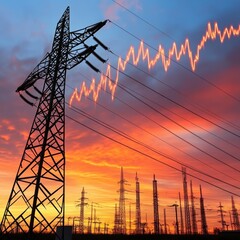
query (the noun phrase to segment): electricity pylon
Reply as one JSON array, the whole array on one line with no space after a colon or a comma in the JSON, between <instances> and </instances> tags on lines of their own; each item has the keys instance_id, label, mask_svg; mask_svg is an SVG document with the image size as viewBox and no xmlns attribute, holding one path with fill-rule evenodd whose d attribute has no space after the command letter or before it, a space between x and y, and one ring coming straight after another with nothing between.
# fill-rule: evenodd
<instances>
[{"instance_id":1,"label":"electricity pylon","mask_svg":"<svg viewBox=\"0 0 240 240\"><path fill-rule=\"evenodd\" d=\"M36 113L16 176L4 214L1 224L1 232L4 234L14 232L29 233L29 240L34 232L47 232L56 233L56 227L60 225L64 226L65 198L65 86L66 72L86 59L96 49L97 45L88 47L84 42L106 24L106 21L95 24L80 30L70 32L69 21L69 6L63 14L58 23L56 29L51 51L45 55L45 56L29 75L22 85L18 87L17 91L26 102L32 105L35 105L25 97L25 94L34 99L38 98L29 91L30 87L34 88L40 96L39 102ZM40 78L44 80L43 90L41 91L37 88L35 84ZM62 239L63 236L56 235L58 239Z\"/></svg>"},{"instance_id":2,"label":"electricity pylon","mask_svg":"<svg viewBox=\"0 0 240 240\"><path fill-rule=\"evenodd\" d=\"M154 220L154 234L160 234L160 230L159 215L159 209L158 198L157 181L155 178L155 174L153 177L153 204Z\"/></svg>"},{"instance_id":3,"label":"electricity pylon","mask_svg":"<svg viewBox=\"0 0 240 240\"><path fill-rule=\"evenodd\" d=\"M139 180L136 172L136 178L135 176L136 184L136 234L141 234L142 232L141 216L140 201L140 185Z\"/></svg>"},{"instance_id":4,"label":"electricity pylon","mask_svg":"<svg viewBox=\"0 0 240 240\"><path fill-rule=\"evenodd\" d=\"M183 184L184 201L185 218L185 233L187 234L191 234L191 230L190 213L189 205L188 194L187 180L186 175L186 168L182 167Z\"/></svg>"},{"instance_id":5,"label":"electricity pylon","mask_svg":"<svg viewBox=\"0 0 240 240\"><path fill-rule=\"evenodd\" d=\"M123 173L123 169L121 166L121 178L119 184L120 184L120 188L119 193L120 191L119 202L119 233L122 234L126 234L126 219L125 202L126 198L125 197L125 191L126 193L125 185L127 181L124 178Z\"/></svg>"}]
</instances>

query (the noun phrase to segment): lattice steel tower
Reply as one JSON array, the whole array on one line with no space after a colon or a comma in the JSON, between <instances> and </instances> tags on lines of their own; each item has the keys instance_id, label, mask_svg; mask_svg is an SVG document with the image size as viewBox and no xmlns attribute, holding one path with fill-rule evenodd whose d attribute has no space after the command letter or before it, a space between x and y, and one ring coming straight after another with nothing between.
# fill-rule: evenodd
<instances>
[{"instance_id":1,"label":"lattice steel tower","mask_svg":"<svg viewBox=\"0 0 240 240\"><path fill-rule=\"evenodd\" d=\"M202 234L208 234L208 228L207 224L205 211L204 200L202 194L202 189L200 184L200 205L201 221L201 226Z\"/></svg>"},{"instance_id":2,"label":"lattice steel tower","mask_svg":"<svg viewBox=\"0 0 240 240\"><path fill-rule=\"evenodd\" d=\"M121 174L120 183L119 181L120 186L119 193L120 193L119 200L119 226L118 233L122 234L126 234L126 218L125 201L125 186L126 180L124 178L123 173L123 169L121 166Z\"/></svg>"},{"instance_id":3,"label":"lattice steel tower","mask_svg":"<svg viewBox=\"0 0 240 240\"><path fill-rule=\"evenodd\" d=\"M68 6L57 25L51 51L45 55L45 56L29 75L22 85L18 87L17 91L24 100L33 106L34 104L24 96L26 96L37 99L35 95L31 93L30 88L40 94L38 107L36 113L16 176L4 214L1 224L1 230L3 233L16 232L29 233L30 239L33 232L49 232L56 233L56 227L60 225L64 225L65 183L65 82L67 70L72 68L87 58L95 49L97 45L87 47L83 42L105 25L106 21L95 24L83 29L72 32L70 32L69 21L69 8ZM44 79L43 89L41 92L36 86L38 79ZM58 239L62 239L62 236L56 235Z\"/></svg>"},{"instance_id":4,"label":"lattice steel tower","mask_svg":"<svg viewBox=\"0 0 240 240\"><path fill-rule=\"evenodd\" d=\"M179 191L179 201L180 215L180 227L181 225L180 232L182 234L184 234L184 226L183 215L182 208L181 195Z\"/></svg>"},{"instance_id":5,"label":"lattice steel tower","mask_svg":"<svg viewBox=\"0 0 240 240\"><path fill-rule=\"evenodd\" d=\"M137 174L136 172L136 179L135 177L136 183L136 234L140 234L142 233L141 220L141 216L140 201L140 185Z\"/></svg>"},{"instance_id":6,"label":"lattice steel tower","mask_svg":"<svg viewBox=\"0 0 240 240\"><path fill-rule=\"evenodd\" d=\"M187 184L186 173L186 168L182 167L183 184L184 198L184 203L185 219L185 234L191 234L191 230L190 213L189 205L188 192Z\"/></svg>"},{"instance_id":7,"label":"lattice steel tower","mask_svg":"<svg viewBox=\"0 0 240 240\"><path fill-rule=\"evenodd\" d=\"M236 209L234 200L233 196L231 196L232 208L232 216L233 220L232 225L233 223L234 230L240 230L239 218L237 209Z\"/></svg>"},{"instance_id":8,"label":"lattice steel tower","mask_svg":"<svg viewBox=\"0 0 240 240\"><path fill-rule=\"evenodd\" d=\"M153 203L154 219L154 234L160 234L160 229L159 216L158 199L157 181L155 178L155 176L154 174L153 185Z\"/></svg>"},{"instance_id":9,"label":"lattice steel tower","mask_svg":"<svg viewBox=\"0 0 240 240\"><path fill-rule=\"evenodd\" d=\"M85 197L85 193L84 186L81 193L80 205L79 203L80 208L80 212L79 227L79 233L82 234L84 233L84 207L88 204L84 201L88 198Z\"/></svg>"},{"instance_id":10,"label":"lattice steel tower","mask_svg":"<svg viewBox=\"0 0 240 240\"><path fill-rule=\"evenodd\" d=\"M191 202L192 218L192 232L193 234L197 234L198 233L197 222L196 217L196 213L194 199L193 189L192 185L192 181L190 181L190 188L191 198Z\"/></svg>"}]
</instances>

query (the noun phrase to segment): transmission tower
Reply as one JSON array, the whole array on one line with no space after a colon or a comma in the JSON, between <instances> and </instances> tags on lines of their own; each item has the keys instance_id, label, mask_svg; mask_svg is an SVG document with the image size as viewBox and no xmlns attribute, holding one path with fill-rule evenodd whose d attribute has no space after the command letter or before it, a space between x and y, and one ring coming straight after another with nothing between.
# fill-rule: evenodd
<instances>
[{"instance_id":1,"label":"transmission tower","mask_svg":"<svg viewBox=\"0 0 240 240\"><path fill-rule=\"evenodd\" d=\"M121 166L121 174L120 183L119 181L120 186L119 193L120 193L119 202L119 231L118 233L122 234L126 234L126 219L125 202L125 183L127 182L124 178L123 173L123 169Z\"/></svg>"},{"instance_id":2,"label":"transmission tower","mask_svg":"<svg viewBox=\"0 0 240 240\"><path fill-rule=\"evenodd\" d=\"M80 205L79 203L80 208L80 212L79 227L79 233L82 234L84 233L84 207L88 204L84 202L86 201L85 200L88 198L85 198L85 193L84 186L81 193Z\"/></svg>"},{"instance_id":3,"label":"transmission tower","mask_svg":"<svg viewBox=\"0 0 240 240\"><path fill-rule=\"evenodd\" d=\"M131 202L129 205L129 234L133 233L132 232L132 226L131 213Z\"/></svg>"},{"instance_id":4,"label":"transmission tower","mask_svg":"<svg viewBox=\"0 0 240 240\"><path fill-rule=\"evenodd\" d=\"M220 216L221 220L218 222L220 222L222 226L222 230L225 230L226 223L224 219L224 215L223 206L221 205L221 201L218 207L219 207L218 213L219 212L220 212Z\"/></svg>"},{"instance_id":5,"label":"transmission tower","mask_svg":"<svg viewBox=\"0 0 240 240\"><path fill-rule=\"evenodd\" d=\"M179 191L179 200L180 214L180 226L181 224L180 233L183 234L184 234L184 227L183 214L182 210L181 195Z\"/></svg>"},{"instance_id":6,"label":"transmission tower","mask_svg":"<svg viewBox=\"0 0 240 240\"><path fill-rule=\"evenodd\" d=\"M168 234L167 229L167 223L166 214L166 210L164 207L164 234Z\"/></svg>"},{"instance_id":7,"label":"transmission tower","mask_svg":"<svg viewBox=\"0 0 240 240\"><path fill-rule=\"evenodd\" d=\"M159 216L158 199L158 195L157 184L157 180L155 178L155 174L153 177L153 203L154 219L154 234L160 234L159 223Z\"/></svg>"},{"instance_id":8,"label":"transmission tower","mask_svg":"<svg viewBox=\"0 0 240 240\"><path fill-rule=\"evenodd\" d=\"M202 234L206 235L207 233L208 235L208 228L206 220L205 210L204 201L202 194L202 189L200 184L200 205L201 221L201 226Z\"/></svg>"},{"instance_id":9,"label":"transmission tower","mask_svg":"<svg viewBox=\"0 0 240 240\"><path fill-rule=\"evenodd\" d=\"M176 204L174 204L168 207L174 207L175 209L175 231L178 236L179 234L179 224L178 219L177 208L179 205L175 203Z\"/></svg>"},{"instance_id":10,"label":"transmission tower","mask_svg":"<svg viewBox=\"0 0 240 240\"><path fill-rule=\"evenodd\" d=\"M236 210L235 203L233 197L234 196L231 196L232 208L232 224L234 228L234 230L240 230L239 220L238 213L237 208Z\"/></svg>"},{"instance_id":11,"label":"transmission tower","mask_svg":"<svg viewBox=\"0 0 240 240\"><path fill-rule=\"evenodd\" d=\"M56 227L60 225L64 226L65 204L65 82L67 70L72 68L87 58L96 49L97 45L88 47L83 42L90 37L106 24L106 21L95 24L81 30L70 32L69 21L69 6L63 14L57 25L51 51L45 55L45 56L29 75L22 85L18 87L17 91L26 102L33 106L35 105L23 95L30 97L34 100L39 99L29 90L35 90L36 94L40 94L39 102L26 145L23 154L3 217L1 225L1 229L4 234L18 231L24 233L29 233L29 240L34 232L47 232L56 233ZM40 79L44 79L42 92L34 84ZM56 234L57 239L61 239L64 237Z\"/></svg>"},{"instance_id":12,"label":"transmission tower","mask_svg":"<svg viewBox=\"0 0 240 240\"><path fill-rule=\"evenodd\" d=\"M114 227L113 232L114 234L118 234L119 232L119 216L117 204L115 204L115 208L114 223Z\"/></svg>"},{"instance_id":13,"label":"transmission tower","mask_svg":"<svg viewBox=\"0 0 240 240\"><path fill-rule=\"evenodd\" d=\"M194 198L192 185L192 181L190 181L190 186L191 196L191 200L192 216L192 230L193 234L197 234L198 232L197 226L196 215L196 211L195 209Z\"/></svg>"},{"instance_id":14,"label":"transmission tower","mask_svg":"<svg viewBox=\"0 0 240 240\"><path fill-rule=\"evenodd\" d=\"M187 182L186 175L186 168L182 167L183 184L184 199L184 203L185 219L185 233L187 234L191 234L191 230L190 213L189 205L188 194Z\"/></svg>"},{"instance_id":15,"label":"transmission tower","mask_svg":"<svg viewBox=\"0 0 240 240\"><path fill-rule=\"evenodd\" d=\"M135 177L136 183L136 234L140 234L142 233L141 228L141 217L140 202L140 185L138 179L137 172L136 175L136 179Z\"/></svg>"}]
</instances>

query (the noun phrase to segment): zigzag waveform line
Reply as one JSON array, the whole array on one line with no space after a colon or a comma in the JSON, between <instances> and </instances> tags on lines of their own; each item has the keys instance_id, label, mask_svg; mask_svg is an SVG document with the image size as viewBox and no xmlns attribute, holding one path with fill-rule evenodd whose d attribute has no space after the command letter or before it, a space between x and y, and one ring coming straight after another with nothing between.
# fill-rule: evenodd
<instances>
[{"instance_id":1,"label":"zigzag waveform line","mask_svg":"<svg viewBox=\"0 0 240 240\"><path fill-rule=\"evenodd\" d=\"M127 63L131 60L134 65L137 66L140 60L146 61L149 70L155 66L157 62L161 60L164 70L167 71L171 64L172 58L175 57L176 61L180 61L182 56L188 55L189 60L192 71L195 71L197 62L200 60L200 53L201 51L209 40L214 40L219 39L222 44L227 37L229 39L233 36L240 36L240 24L237 29L232 26L224 28L221 32L216 22L212 28L211 23L208 23L206 31L197 47L195 55L193 57L193 52L191 49L189 40L186 38L184 42L178 50L176 42L174 42L168 52L167 56L163 47L159 45L158 51L152 59L150 56L149 48L145 47L143 41L140 42L138 50L135 54L135 48L131 45L124 61L121 57L118 58L118 62L115 80L112 79L111 75L111 65L109 64L107 65L106 74L101 73L99 84L93 77L91 84L88 88L85 81L83 81L80 91L76 88L73 92L70 99L70 104L71 106L74 99L80 102L83 94L86 97L92 94L94 101L98 100L100 90L103 89L106 91L107 87L110 90L113 101L119 78L119 72L124 72L126 67Z\"/></svg>"}]
</instances>

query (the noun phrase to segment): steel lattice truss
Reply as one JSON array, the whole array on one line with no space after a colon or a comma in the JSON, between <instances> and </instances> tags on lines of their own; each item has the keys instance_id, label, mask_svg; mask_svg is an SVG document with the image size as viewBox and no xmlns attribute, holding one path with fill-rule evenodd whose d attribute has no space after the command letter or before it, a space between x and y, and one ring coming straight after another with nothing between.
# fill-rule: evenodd
<instances>
[{"instance_id":1,"label":"steel lattice truss","mask_svg":"<svg viewBox=\"0 0 240 240\"><path fill-rule=\"evenodd\" d=\"M60 225L64 225L65 171L65 82L67 70L72 68L87 58L95 49L97 45L89 47L84 44L84 41L90 37L105 25L106 21L95 24L83 29L74 32L70 32L69 25L69 7L68 7L57 24L51 52L46 54L42 61L37 65L24 82L17 90L22 98L32 105L34 105L21 94L26 93L35 98L27 89L33 87L41 94L36 113L29 135L16 177L4 214L1 225L1 229L2 233L17 232L29 233L38 232L56 232L56 226ZM44 79L43 92L39 91L34 85L38 79Z\"/></svg>"}]
</instances>

